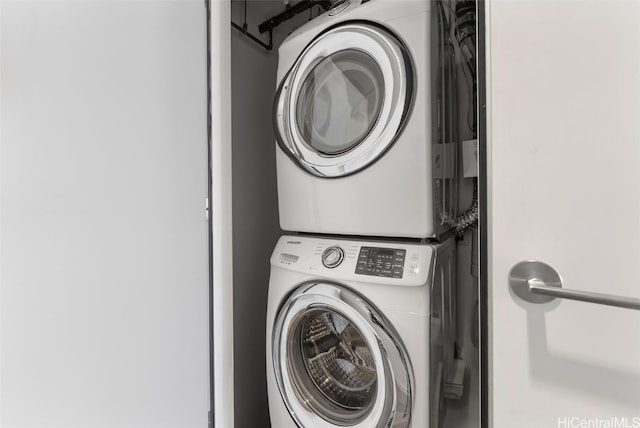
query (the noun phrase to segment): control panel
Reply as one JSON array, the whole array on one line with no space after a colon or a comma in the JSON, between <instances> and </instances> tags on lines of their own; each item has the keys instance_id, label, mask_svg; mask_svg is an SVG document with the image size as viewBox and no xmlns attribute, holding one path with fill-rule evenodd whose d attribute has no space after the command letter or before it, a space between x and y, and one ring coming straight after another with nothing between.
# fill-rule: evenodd
<instances>
[{"instance_id":1,"label":"control panel","mask_svg":"<svg viewBox=\"0 0 640 428\"><path fill-rule=\"evenodd\" d=\"M364 241L326 237L298 236L283 236L278 242L271 259L272 267L300 273L328 280L341 281L354 281L359 283L386 284L409 286L421 286L429 281L435 247L431 245L404 242Z\"/></svg>"},{"instance_id":2,"label":"control panel","mask_svg":"<svg viewBox=\"0 0 640 428\"><path fill-rule=\"evenodd\" d=\"M398 278L402 278L403 274L403 270L406 254L406 249L398 249L375 247L364 246L360 248L355 273L358 274L385 277Z\"/></svg>"}]
</instances>

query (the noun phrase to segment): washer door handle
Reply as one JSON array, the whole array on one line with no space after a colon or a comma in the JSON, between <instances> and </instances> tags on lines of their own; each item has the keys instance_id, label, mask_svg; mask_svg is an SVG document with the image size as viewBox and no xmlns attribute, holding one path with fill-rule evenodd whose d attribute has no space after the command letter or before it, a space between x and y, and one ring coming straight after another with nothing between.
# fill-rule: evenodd
<instances>
[{"instance_id":1,"label":"washer door handle","mask_svg":"<svg viewBox=\"0 0 640 428\"><path fill-rule=\"evenodd\" d=\"M613 295L562 288L562 280L558 274L551 266L539 261L523 261L514 265L509 274L509 286L516 295L527 302L539 304L550 302L558 298L573 300L624 308L640 310L640 299Z\"/></svg>"}]
</instances>

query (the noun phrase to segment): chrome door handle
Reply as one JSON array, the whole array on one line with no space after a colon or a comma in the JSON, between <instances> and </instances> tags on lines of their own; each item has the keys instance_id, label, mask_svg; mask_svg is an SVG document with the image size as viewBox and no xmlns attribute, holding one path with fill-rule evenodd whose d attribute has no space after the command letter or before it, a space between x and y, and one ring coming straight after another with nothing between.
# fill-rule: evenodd
<instances>
[{"instance_id":1,"label":"chrome door handle","mask_svg":"<svg viewBox=\"0 0 640 428\"><path fill-rule=\"evenodd\" d=\"M640 310L640 299L606 294L567 289L562 288L562 280L558 274L551 266L539 261L523 261L515 265L509 273L509 284L513 292L519 297L527 302L539 304L550 302L556 298L560 298L631 309Z\"/></svg>"}]
</instances>

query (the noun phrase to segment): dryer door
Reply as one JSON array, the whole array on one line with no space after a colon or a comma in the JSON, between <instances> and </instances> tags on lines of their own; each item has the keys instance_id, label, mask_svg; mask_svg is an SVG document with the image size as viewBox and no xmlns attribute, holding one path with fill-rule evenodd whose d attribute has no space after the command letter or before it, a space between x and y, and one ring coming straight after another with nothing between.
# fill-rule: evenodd
<instances>
[{"instance_id":1,"label":"dryer door","mask_svg":"<svg viewBox=\"0 0 640 428\"><path fill-rule=\"evenodd\" d=\"M299 426L322 428L338 427L379 428L385 427L406 428L410 422L412 399L412 373L406 351L395 330L381 313L355 292L334 283L311 282L298 288L280 309L273 331L273 367L281 395L291 415Z\"/></svg>"},{"instance_id":2,"label":"dryer door","mask_svg":"<svg viewBox=\"0 0 640 428\"><path fill-rule=\"evenodd\" d=\"M305 48L279 86L274 109L276 137L281 149L302 168L315 175L329 178L350 175L372 164L393 144L401 131L408 116L413 96L413 75L408 53L401 41L389 32L374 24L352 23L332 28L319 36Z\"/></svg>"}]
</instances>

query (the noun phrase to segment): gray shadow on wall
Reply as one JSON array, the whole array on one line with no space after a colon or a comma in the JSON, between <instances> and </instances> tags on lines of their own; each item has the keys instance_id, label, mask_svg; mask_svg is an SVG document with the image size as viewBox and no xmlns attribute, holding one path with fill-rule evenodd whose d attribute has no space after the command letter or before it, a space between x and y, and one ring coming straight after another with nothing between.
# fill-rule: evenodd
<instances>
[{"instance_id":1,"label":"gray shadow on wall","mask_svg":"<svg viewBox=\"0 0 640 428\"><path fill-rule=\"evenodd\" d=\"M549 350L546 331L546 312L551 308L537 308L527 303L527 328L531 378L562 386L567 389L579 391L607 401L615 401L627 404L636 409L640 409L640 377L636 374L578 359L574 356L566 356L554 353ZM519 298L515 297L516 301L521 302ZM596 342L593 347L598 347Z\"/></svg>"}]
</instances>

